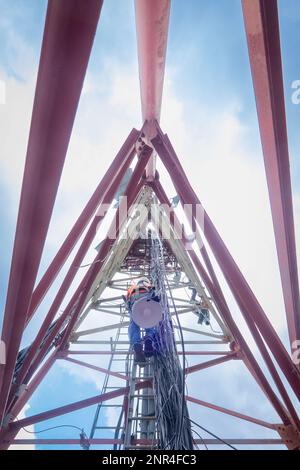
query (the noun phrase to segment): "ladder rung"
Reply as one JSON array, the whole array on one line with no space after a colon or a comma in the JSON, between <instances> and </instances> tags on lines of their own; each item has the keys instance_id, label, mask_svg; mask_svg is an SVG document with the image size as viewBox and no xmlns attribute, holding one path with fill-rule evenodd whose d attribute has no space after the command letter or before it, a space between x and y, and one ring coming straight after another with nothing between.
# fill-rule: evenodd
<instances>
[{"instance_id":1,"label":"ladder rung","mask_svg":"<svg viewBox=\"0 0 300 470\"><path fill-rule=\"evenodd\" d=\"M150 399L150 398L152 399L156 396L154 395L147 395L143 396L142 394L134 394L129 397L133 398L137 398L146 399L144 398Z\"/></svg>"},{"instance_id":2,"label":"ladder rung","mask_svg":"<svg viewBox=\"0 0 300 470\"><path fill-rule=\"evenodd\" d=\"M103 429L101 430L106 429L116 429L116 426L101 426L99 427L95 427L95 429L99 430ZM120 427L117 429L124 429L124 427Z\"/></svg>"},{"instance_id":3,"label":"ladder rung","mask_svg":"<svg viewBox=\"0 0 300 470\"><path fill-rule=\"evenodd\" d=\"M133 380L145 380L152 379L155 377L151 376L145 376L141 377L137 376L136 377L132 377Z\"/></svg>"},{"instance_id":4,"label":"ladder rung","mask_svg":"<svg viewBox=\"0 0 300 470\"><path fill-rule=\"evenodd\" d=\"M155 446L147 445L137 446L139 445L135 446L131 445L133 446L124 446L124 449L127 450L151 450L149 449L154 450L158 448Z\"/></svg>"},{"instance_id":5,"label":"ladder rung","mask_svg":"<svg viewBox=\"0 0 300 470\"><path fill-rule=\"evenodd\" d=\"M118 407L123 407L123 405L121 404L115 404L117 405L109 404L102 404L102 407L115 407L120 408Z\"/></svg>"},{"instance_id":6,"label":"ladder rung","mask_svg":"<svg viewBox=\"0 0 300 470\"><path fill-rule=\"evenodd\" d=\"M144 420L142 421L148 420L146 421L151 420L156 420L156 417L154 416L138 416L140 417L136 417L128 418L128 420L137 421Z\"/></svg>"}]
</instances>

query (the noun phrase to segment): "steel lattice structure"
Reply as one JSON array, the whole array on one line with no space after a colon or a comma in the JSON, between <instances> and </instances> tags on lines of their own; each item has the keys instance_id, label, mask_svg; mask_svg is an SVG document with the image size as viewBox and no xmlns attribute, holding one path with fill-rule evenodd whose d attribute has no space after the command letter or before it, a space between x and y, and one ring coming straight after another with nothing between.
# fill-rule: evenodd
<instances>
[{"instance_id":1,"label":"steel lattice structure","mask_svg":"<svg viewBox=\"0 0 300 470\"><path fill-rule=\"evenodd\" d=\"M300 399L300 370L287 351L190 184L181 161L168 138L159 125L171 0L135 0L143 127L131 131L46 271L35 287L36 278L89 58L103 2L98 0L76 0L69 2L49 0L37 81L2 333L2 340L6 348L6 362L0 365L0 448L5 449L14 443L77 444L129 447L155 446L157 435L149 416L158 417L153 408L151 365L138 374L129 357L127 341L120 339L128 324L121 296L106 298L105 289L124 290L132 278L144 271L147 258L147 244L121 235L133 225L136 202L145 207L145 216L138 218L141 228L147 226L150 203L154 205L161 218L160 232L170 286L170 290L191 287L204 302L221 332L216 334L194 327L183 327L193 338L185 341L185 352L178 341L178 356L197 357L200 361L184 369L187 375L237 359L245 365L278 415L278 421L273 423L207 402L197 397L185 395L186 401L269 429L279 433L275 439L242 438L234 439L224 436L229 444L285 444L288 449L300 449L300 421L291 396ZM273 222L291 349L300 336L299 289L281 59L277 0L242 0L242 4ZM63 360L107 374L103 393L19 420L14 420L29 400L56 360ZM14 439L21 428L88 407L98 405L90 439ZM133 164L138 156L124 194L127 198L129 218L118 208L113 223L118 220L116 238L105 237L96 257L61 315L57 316L58 310L66 295L104 217L99 209L104 205L111 204L129 167ZM187 238L178 236L179 221L155 170L157 157L161 160L170 176L182 205L192 208L190 214L191 227L196 234L197 249L192 249ZM24 331L75 247L77 251L37 334L23 358L18 355ZM234 320L216 274L206 245L216 260L255 342L272 382L268 378ZM97 436L97 421L103 404L120 397L120 417L114 438ZM127 357L123 369L103 368L74 357L82 355ZM91 329L83 328L91 310L119 317L117 321ZM182 315L198 312L200 302L191 303L179 295L173 308ZM114 340L96 339L98 334L117 332ZM195 439L195 444L217 444L217 439ZM141 400L139 415L133 415L133 400ZM108 380L113 376L119 385L109 391ZM195 207L203 209L203 224L197 217ZM134 420L146 421L139 429L133 426ZM185 276L185 282L175 280L178 273ZM216 358L201 362L201 357L208 355ZM76 246L86 229L81 245ZM103 349L94 349L95 344L102 345Z\"/></svg>"}]
</instances>

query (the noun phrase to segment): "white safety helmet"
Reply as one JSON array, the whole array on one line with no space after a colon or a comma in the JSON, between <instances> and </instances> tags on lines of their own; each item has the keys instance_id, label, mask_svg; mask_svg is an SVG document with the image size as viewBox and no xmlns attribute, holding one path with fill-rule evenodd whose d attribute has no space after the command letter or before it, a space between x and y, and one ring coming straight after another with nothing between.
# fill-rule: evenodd
<instances>
[{"instance_id":1,"label":"white safety helmet","mask_svg":"<svg viewBox=\"0 0 300 470\"><path fill-rule=\"evenodd\" d=\"M137 280L137 285L140 286L148 287L151 286L151 281L146 277L142 277Z\"/></svg>"}]
</instances>

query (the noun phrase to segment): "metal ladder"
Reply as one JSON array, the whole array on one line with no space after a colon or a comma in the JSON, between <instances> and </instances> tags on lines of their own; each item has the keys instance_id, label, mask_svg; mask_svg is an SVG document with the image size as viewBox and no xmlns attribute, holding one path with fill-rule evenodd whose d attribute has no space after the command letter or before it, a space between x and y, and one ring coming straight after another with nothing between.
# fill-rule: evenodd
<instances>
[{"instance_id":1,"label":"metal ladder","mask_svg":"<svg viewBox=\"0 0 300 470\"><path fill-rule=\"evenodd\" d=\"M153 373L152 360L147 359L147 364L145 368L141 368L136 364L135 364L131 354L130 367L130 372L128 384L129 388L128 401L125 417L124 449L131 450L154 449L156 440L156 410L153 391L152 387L138 390L135 390L135 384L139 381L147 380L153 378ZM151 441L148 444L144 443L135 444L135 439Z\"/></svg>"},{"instance_id":2,"label":"metal ladder","mask_svg":"<svg viewBox=\"0 0 300 470\"><path fill-rule=\"evenodd\" d=\"M124 434L124 425L121 424L124 420L124 403L111 404L103 402L98 404L96 410L95 415L91 429L89 439L93 439L97 431L110 431L114 430L114 439L122 438ZM127 318L124 311L124 314L121 318L120 325L117 331L114 339L111 343L111 349L112 351L107 369L110 371L116 372L124 375L128 375L128 355L124 358L115 357L120 350L117 347L120 337L128 335L128 326L121 326ZM124 381L120 378L121 383L117 386L110 386L112 379L116 380L116 377L106 373L101 392L103 394L109 391L120 388L124 386ZM101 423L106 422L107 418L104 413L109 408L120 409L120 412L117 418L117 422L112 426L105 426ZM119 364L117 370L113 369L117 362ZM113 448L116 449L117 447L114 443Z\"/></svg>"}]
</instances>

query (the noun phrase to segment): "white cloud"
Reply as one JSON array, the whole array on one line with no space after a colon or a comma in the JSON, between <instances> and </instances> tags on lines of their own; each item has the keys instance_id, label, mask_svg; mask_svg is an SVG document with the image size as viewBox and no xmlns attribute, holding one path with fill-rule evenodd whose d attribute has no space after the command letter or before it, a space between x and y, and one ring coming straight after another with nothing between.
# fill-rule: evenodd
<instances>
[{"instance_id":1,"label":"white cloud","mask_svg":"<svg viewBox=\"0 0 300 470\"><path fill-rule=\"evenodd\" d=\"M35 439L36 437L35 433L34 432L34 425L30 425L24 429L22 427L21 429L16 436L15 439ZM24 445L20 444L18 444L10 446L9 450L35 450L36 448L34 444L28 444ZM26 404L19 414L18 416L18 420L20 420L26 417L27 413L30 408L30 404Z\"/></svg>"}]
</instances>

